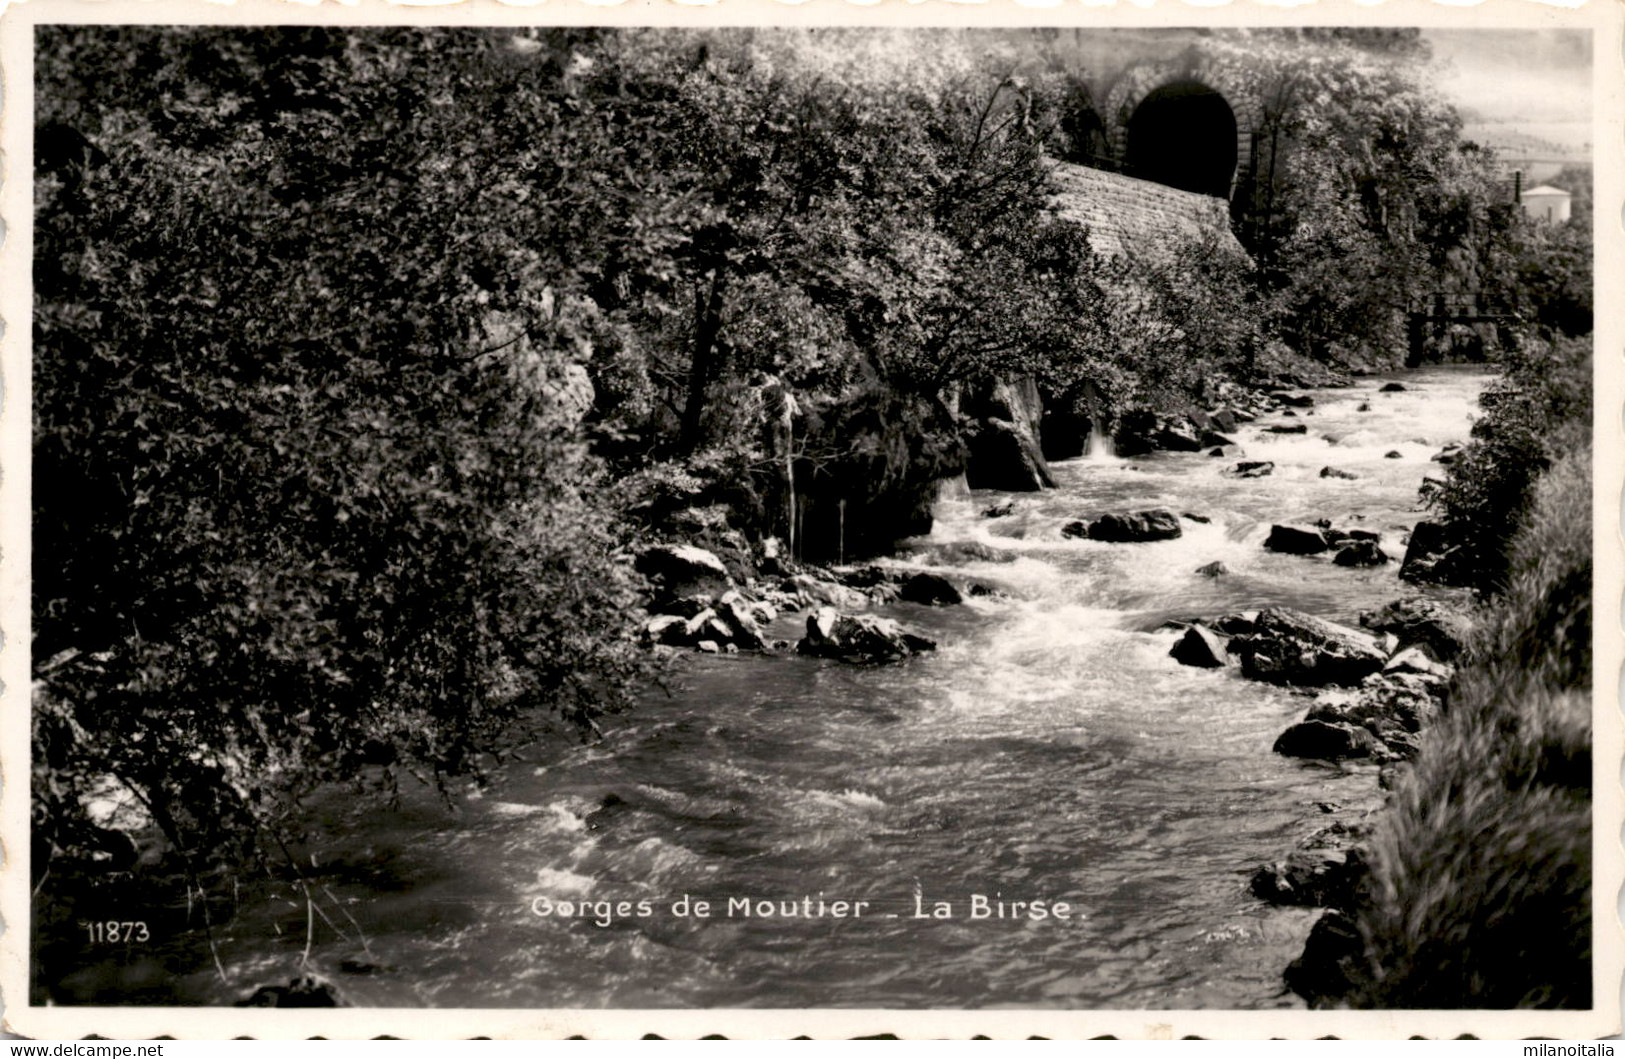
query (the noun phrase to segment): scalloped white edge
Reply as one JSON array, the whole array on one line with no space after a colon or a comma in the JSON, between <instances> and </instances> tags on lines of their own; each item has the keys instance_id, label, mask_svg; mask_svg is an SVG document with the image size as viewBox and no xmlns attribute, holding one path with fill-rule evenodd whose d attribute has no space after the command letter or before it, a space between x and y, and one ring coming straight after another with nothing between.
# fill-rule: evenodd
<instances>
[{"instance_id":1,"label":"scalloped white edge","mask_svg":"<svg viewBox=\"0 0 1625 1059\"><path fill-rule=\"evenodd\" d=\"M1625 560L1620 525L1625 506L1624 310L1616 296L1625 292L1625 5L1617 0L801 0L330 0L31 0L0 2L0 337L0 847L6 856L0 877L0 1013L6 1031L33 1039L64 1040L95 1034L114 1039L336 1038L499 1039L698 1037L834 1039L888 1033L905 1038L1170 1038L1453 1037L1595 1039L1620 1034L1625 947L1620 918L1625 870L1621 699L1625 697ZM1594 430L1595 672L1621 674L1616 689L1600 678L1594 693L1594 1009L1587 1011L870 1010L826 1009L751 1010L275 1009L110 1007L34 1007L27 1005L29 672L30 388L29 312L32 223L32 27L44 22L429 24L726 25L754 24L1155 26L1372 25L1508 28L1574 27L1594 30L1594 159L1596 215L1596 421Z\"/></svg>"}]
</instances>

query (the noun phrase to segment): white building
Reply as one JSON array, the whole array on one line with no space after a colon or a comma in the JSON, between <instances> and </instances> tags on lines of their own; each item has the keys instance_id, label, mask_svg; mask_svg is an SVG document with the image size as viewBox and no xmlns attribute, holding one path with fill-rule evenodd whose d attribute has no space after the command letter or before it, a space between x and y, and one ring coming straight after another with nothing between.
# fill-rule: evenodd
<instances>
[{"instance_id":1,"label":"white building","mask_svg":"<svg viewBox=\"0 0 1625 1059\"><path fill-rule=\"evenodd\" d=\"M1559 224L1569 221L1571 213L1571 194L1567 191L1548 185L1541 185L1522 192L1520 198L1525 213L1532 219L1552 224Z\"/></svg>"}]
</instances>

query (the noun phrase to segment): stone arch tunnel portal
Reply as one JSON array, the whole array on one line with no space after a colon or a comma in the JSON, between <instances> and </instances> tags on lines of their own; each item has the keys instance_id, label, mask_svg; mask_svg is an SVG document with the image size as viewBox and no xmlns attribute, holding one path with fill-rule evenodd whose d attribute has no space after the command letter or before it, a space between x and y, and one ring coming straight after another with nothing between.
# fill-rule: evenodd
<instances>
[{"instance_id":1,"label":"stone arch tunnel portal","mask_svg":"<svg viewBox=\"0 0 1625 1059\"><path fill-rule=\"evenodd\" d=\"M1131 175L1196 193L1228 198L1238 162L1237 120L1230 106L1218 92L1197 81L1186 80L1167 84L1149 93L1135 109L1128 123L1126 161Z\"/></svg>"}]
</instances>

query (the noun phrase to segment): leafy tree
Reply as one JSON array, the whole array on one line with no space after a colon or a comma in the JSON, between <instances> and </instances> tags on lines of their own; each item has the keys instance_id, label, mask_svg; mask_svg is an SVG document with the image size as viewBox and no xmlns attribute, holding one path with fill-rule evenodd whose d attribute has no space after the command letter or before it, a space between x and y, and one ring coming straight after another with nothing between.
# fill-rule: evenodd
<instances>
[{"instance_id":1,"label":"leafy tree","mask_svg":"<svg viewBox=\"0 0 1625 1059\"><path fill-rule=\"evenodd\" d=\"M1405 347L1404 315L1419 292L1499 290L1505 281L1492 247L1512 222L1488 155L1460 142L1460 119L1428 81L1425 44L1406 35L1373 38L1343 33L1264 31L1208 38L1199 47L1262 103L1259 170L1243 191L1246 239L1258 259L1265 289L1279 294L1276 325L1291 344L1320 359L1392 364Z\"/></svg>"},{"instance_id":2,"label":"leafy tree","mask_svg":"<svg viewBox=\"0 0 1625 1059\"><path fill-rule=\"evenodd\" d=\"M465 773L557 718L588 727L640 665L622 635L635 599L616 522L595 495L598 471L578 439L578 420L592 396L582 364L609 323L583 292L594 278L581 259L639 237L620 190L593 175L620 163L618 144L582 112L568 69L579 38L560 33L527 50L497 33L52 27L41 30L38 124L46 143L37 180L34 453L34 658L43 687L36 708L37 824L69 826L86 785L111 774L139 795L173 842L192 859L284 832L302 789L361 776L367 764L437 776Z\"/></svg>"}]
</instances>

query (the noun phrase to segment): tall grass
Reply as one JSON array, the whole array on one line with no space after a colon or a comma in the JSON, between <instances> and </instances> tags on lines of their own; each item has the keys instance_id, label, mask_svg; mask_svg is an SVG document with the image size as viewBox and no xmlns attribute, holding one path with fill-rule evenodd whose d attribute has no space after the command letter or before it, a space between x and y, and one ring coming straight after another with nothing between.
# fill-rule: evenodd
<instances>
[{"instance_id":1,"label":"tall grass","mask_svg":"<svg viewBox=\"0 0 1625 1059\"><path fill-rule=\"evenodd\" d=\"M1450 693L1445 714L1427 734L1413 771L1401 781L1371 840L1372 869L1365 900L1353 915L1367 949L1367 963L1348 1001L1357 1007L1591 1007L1591 662L1592 588L1590 452L1579 449L1557 461L1536 483L1508 551L1504 587L1485 615Z\"/></svg>"}]
</instances>

